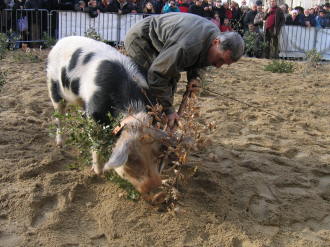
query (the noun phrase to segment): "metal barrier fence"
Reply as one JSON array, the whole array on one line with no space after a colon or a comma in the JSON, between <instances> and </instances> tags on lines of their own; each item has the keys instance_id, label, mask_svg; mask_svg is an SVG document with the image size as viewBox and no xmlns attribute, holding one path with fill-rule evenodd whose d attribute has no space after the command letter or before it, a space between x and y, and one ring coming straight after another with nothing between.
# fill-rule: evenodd
<instances>
[{"instance_id":1,"label":"metal barrier fence","mask_svg":"<svg viewBox=\"0 0 330 247\"><path fill-rule=\"evenodd\" d=\"M16 10L7 9L0 11L0 33L6 33L19 44L20 43L40 43L45 42L47 38L59 39L63 37L74 35L85 36L86 32L92 28L94 30L100 35L102 39L117 44L122 43L126 34L130 27L140 20L150 15L144 14L134 14L120 15L113 13L99 13L96 18L91 18L88 14L83 12L63 11L54 10L50 11L43 9L18 9Z\"/></svg>"},{"instance_id":2,"label":"metal barrier fence","mask_svg":"<svg viewBox=\"0 0 330 247\"><path fill-rule=\"evenodd\" d=\"M44 37L49 34L49 11L42 9L34 10L36 9L27 9L19 10L21 9L13 10L7 9L0 12L0 33L7 33L10 39L16 40L17 43L23 42L28 43L39 43L44 41Z\"/></svg>"},{"instance_id":3,"label":"metal barrier fence","mask_svg":"<svg viewBox=\"0 0 330 247\"><path fill-rule=\"evenodd\" d=\"M324 60L330 60L330 29L322 29L311 27L289 26L282 27L279 39L279 45L280 57L289 58L305 58L305 52L314 49L321 54Z\"/></svg>"},{"instance_id":4,"label":"metal barrier fence","mask_svg":"<svg viewBox=\"0 0 330 247\"><path fill-rule=\"evenodd\" d=\"M48 38L59 39L63 37L74 35L85 36L88 31L92 29L104 40L111 42L117 45L123 42L126 34L130 27L140 20L149 15L142 14L132 14L120 15L113 13L99 13L96 18L89 17L89 13L68 11L60 11L56 10L50 11L42 9L36 10L32 9L14 10L7 9L0 12L0 32L6 33L14 39L17 39L17 47L21 42L28 43L39 43L44 42ZM280 57L285 58L299 58L305 56L305 52L314 49L321 53L324 59L330 60L330 29L325 29L309 28L297 26L284 26L279 37L279 45Z\"/></svg>"}]
</instances>

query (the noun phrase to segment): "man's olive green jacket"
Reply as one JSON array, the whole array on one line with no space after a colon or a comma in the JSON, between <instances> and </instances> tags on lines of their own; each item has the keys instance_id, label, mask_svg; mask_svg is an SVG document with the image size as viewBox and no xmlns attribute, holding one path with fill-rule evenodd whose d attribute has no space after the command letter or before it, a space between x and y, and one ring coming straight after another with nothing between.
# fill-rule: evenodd
<instances>
[{"instance_id":1,"label":"man's olive green jacket","mask_svg":"<svg viewBox=\"0 0 330 247\"><path fill-rule=\"evenodd\" d=\"M173 105L173 97L180 72L184 71L188 72L188 80L198 77L197 70L198 69L209 65L207 60L208 50L211 45L212 41L220 35L220 31L218 27L209 20L196 15L184 13L170 13L149 17L144 19L133 26L126 35L125 46L129 56L141 67L147 71L147 79L150 89L150 94L157 98L158 102L164 107L164 111L168 114L174 112Z\"/></svg>"}]
</instances>

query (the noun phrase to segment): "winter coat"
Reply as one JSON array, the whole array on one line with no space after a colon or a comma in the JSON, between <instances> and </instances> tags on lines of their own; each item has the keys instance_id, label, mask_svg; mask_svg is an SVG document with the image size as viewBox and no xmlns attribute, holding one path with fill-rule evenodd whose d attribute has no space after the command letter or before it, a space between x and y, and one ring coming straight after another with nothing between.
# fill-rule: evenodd
<instances>
[{"instance_id":1,"label":"winter coat","mask_svg":"<svg viewBox=\"0 0 330 247\"><path fill-rule=\"evenodd\" d=\"M163 107L166 114L174 113L173 102L173 96L176 86L177 81L172 79L178 76L180 72L187 71L188 80L198 77L198 69L205 67L210 65L208 61L208 50L212 43L220 34L219 28L210 21L202 17L195 15L184 13L169 13L156 16L147 17L136 24L130 29L126 36L125 47L128 53L138 65L147 70L147 79L149 86L149 90L152 95L155 95L158 101ZM150 65L146 60L152 60Z\"/></svg>"},{"instance_id":2,"label":"winter coat","mask_svg":"<svg viewBox=\"0 0 330 247\"><path fill-rule=\"evenodd\" d=\"M198 6L194 4L193 4L189 7L189 11L188 11L189 13L201 16L204 16L204 8L202 6Z\"/></svg>"}]
</instances>

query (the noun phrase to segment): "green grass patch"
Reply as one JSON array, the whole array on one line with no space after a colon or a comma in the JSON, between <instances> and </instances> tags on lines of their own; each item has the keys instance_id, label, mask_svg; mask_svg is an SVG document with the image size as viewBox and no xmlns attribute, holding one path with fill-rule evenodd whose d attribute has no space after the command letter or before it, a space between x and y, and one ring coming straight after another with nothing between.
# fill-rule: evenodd
<instances>
[{"instance_id":1,"label":"green grass patch","mask_svg":"<svg viewBox=\"0 0 330 247\"><path fill-rule=\"evenodd\" d=\"M20 50L18 51L13 53L13 59L18 63L38 63L42 62L42 60L39 55L35 52L31 50L30 52L25 52Z\"/></svg>"},{"instance_id":2,"label":"green grass patch","mask_svg":"<svg viewBox=\"0 0 330 247\"><path fill-rule=\"evenodd\" d=\"M294 64L291 62L286 61L282 60L272 60L272 61L270 64L266 65L264 69L265 71L269 71L273 73L293 73L295 69Z\"/></svg>"}]
</instances>

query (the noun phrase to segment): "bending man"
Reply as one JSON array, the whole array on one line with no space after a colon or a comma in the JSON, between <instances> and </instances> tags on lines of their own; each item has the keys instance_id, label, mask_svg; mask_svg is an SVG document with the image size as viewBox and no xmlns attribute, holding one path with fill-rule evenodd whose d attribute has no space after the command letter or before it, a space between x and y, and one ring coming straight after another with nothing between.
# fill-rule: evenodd
<instances>
[{"instance_id":1,"label":"bending man","mask_svg":"<svg viewBox=\"0 0 330 247\"><path fill-rule=\"evenodd\" d=\"M155 16L150 16L135 24L129 31L126 36L125 47L128 54L140 67L145 72L150 89L148 93L153 100L161 104L168 118L168 122L170 127L180 118L173 108L173 98L180 75L180 72L187 71L187 77L188 81L197 80L198 74L198 69L211 65L219 68L224 64L230 64L237 61L244 54L244 42L240 35L234 32L220 33L219 28L209 20L192 14L180 13L171 13Z\"/></svg>"}]
</instances>

